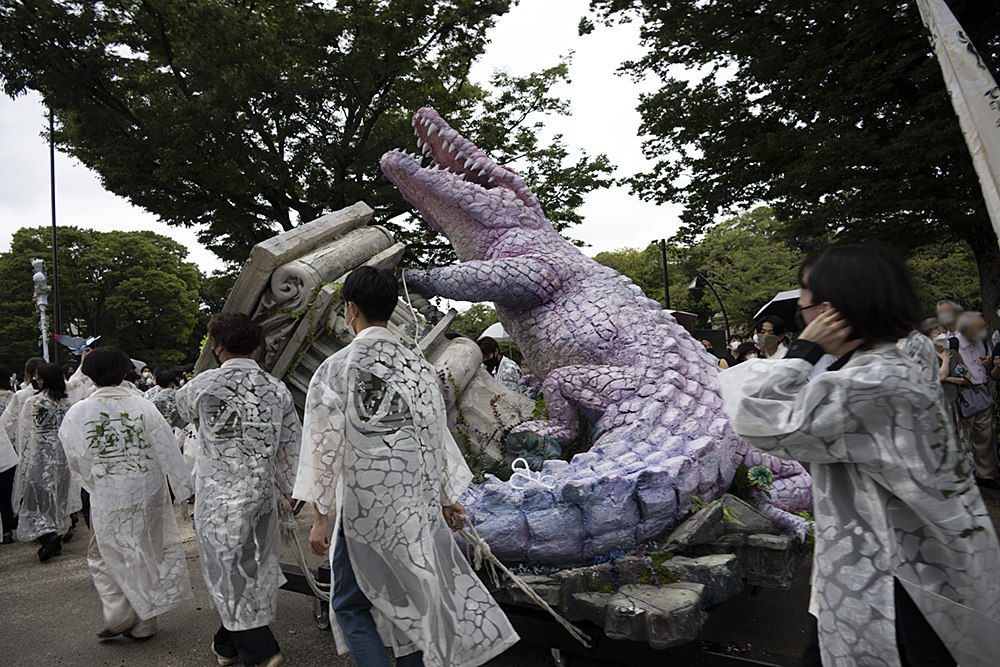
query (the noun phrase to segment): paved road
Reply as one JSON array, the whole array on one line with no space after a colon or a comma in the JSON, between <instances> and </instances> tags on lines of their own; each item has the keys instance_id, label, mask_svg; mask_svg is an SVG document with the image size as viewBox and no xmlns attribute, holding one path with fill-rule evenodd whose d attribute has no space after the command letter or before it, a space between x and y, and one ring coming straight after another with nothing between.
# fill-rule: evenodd
<instances>
[{"instance_id":1,"label":"paved road","mask_svg":"<svg viewBox=\"0 0 1000 667\"><path fill-rule=\"evenodd\" d=\"M35 544L0 545L0 667L70 666L161 667L209 666L215 664L208 647L220 621L210 606L199 566L190 520L179 521L190 569L195 598L193 603L160 617L158 635L143 644L122 637L102 644L94 636L102 627L99 603L84 559L89 532L81 523L73 540L64 546L63 555L41 565L37 560ZM805 639L808 567L803 567L794 587L789 592L763 591L747 600L733 621L710 639L792 656L799 655ZM353 666L349 658L336 655L331 635L316 628L312 620L310 599L295 593L280 591L278 621L272 626L290 667ZM553 664L548 650L521 644L489 663L489 667L546 667ZM995 522L1000 524L1000 493L984 492ZM610 664L575 656L570 659L571 667L601 667ZM299 517L302 536L311 519L308 508ZM281 560L292 562L287 555Z\"/></svg>"}]
</instances>

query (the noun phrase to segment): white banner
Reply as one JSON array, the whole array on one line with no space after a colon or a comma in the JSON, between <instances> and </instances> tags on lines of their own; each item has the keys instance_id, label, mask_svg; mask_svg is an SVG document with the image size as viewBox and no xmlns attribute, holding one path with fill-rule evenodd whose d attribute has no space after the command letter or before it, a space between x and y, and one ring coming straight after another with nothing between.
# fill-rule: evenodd
<instances>
[{"instance_id":1,"label":"white banner","mask_svg":"<svg viewBox=\"0 0 1000 667\"><path fill-rule=\"evenodd\" d=\"M916 0L923 20L932 35L932 41L957 115L978 174L994 229L1000 239L1000 89L991 73L960 24L944 0Z\"/></svg>"}]
</instances>

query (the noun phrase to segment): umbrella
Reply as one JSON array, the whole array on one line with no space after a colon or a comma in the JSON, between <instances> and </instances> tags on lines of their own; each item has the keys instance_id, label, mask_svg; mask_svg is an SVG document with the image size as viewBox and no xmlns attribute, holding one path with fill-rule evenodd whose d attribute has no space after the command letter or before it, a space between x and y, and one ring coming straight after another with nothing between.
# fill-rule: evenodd
<instances>
[{"instance_id":1,"label":"umbrella","mask_svg":"<svg viewBox=\"0 0 1000 667\"><path fill-rule=\"evenodd\" d=\"M143 367L147 365L144 361L137 360L132 357L131 361L133 365L136 372L141 373Z\"/></svg>"},{"instance_id":2,"label":"umbrella","mask_svg":"<svg viewBox=\"0 0 1000 667\"><path fill-rule=\"evenodd\" d=\"M782 319L790 332L798 329L795 320L796 305L800 295L800 289L795 289L778 293L775 297L758 311L753 320L758 320L765 316L776 316Z\"/></svg>"},{"instance_id":3,"label":"umbrella","mask_svg":"<svg viewBox=\"0 0 1000 667\"><path fill-rule=\"evenodd\" d=\"M499 342L512 342L511 338L505 331L501 323L497 322L488 327L481 335L479 339L486 337L490 337Z\"/></svg>"}]
</instances>

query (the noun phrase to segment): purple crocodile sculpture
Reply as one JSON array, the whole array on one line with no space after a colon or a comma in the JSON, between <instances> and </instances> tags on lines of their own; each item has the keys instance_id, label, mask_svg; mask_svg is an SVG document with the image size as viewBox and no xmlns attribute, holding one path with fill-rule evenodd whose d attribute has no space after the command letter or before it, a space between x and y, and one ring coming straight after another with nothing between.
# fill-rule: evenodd
<instances>
[{"instance_id":1,"label":"purple crocodile sculpture","mask_svg":"<svg viewBox=\"0 0 1000 667\"><path fill-rule=\"evenodd\" d=\"M553 229L526 183L512 171L499 166L444 122L433 109L423 108L412 118L419 145L434 163L425 169L420 157L397 150L383 155L381 169L432 227L448 236L461 263L450 267L406 272L408 286L427 295L474 302L493 301L503 324L543 382L549 420L522 424L514 430L554 436L564 447L580 434L580 414L592 423L593 447L569 461L546 461L543 473L555 477L554 489L533 481L520 488L493 478L467 492L462 502L496 555L506 561L561 565L577 564L617 549L628 549L661 535L690 512L692 495L711 501L728 488L739 464L768 466L774 473L773 500L760 499L759 508L788 529L803 535L808 523L790 513L812 508L811 480L801 465L775 458L749 446L732 430L718 391L718 369L699 343L627 278L583 255Z\"/></svg>"}]
</instances>

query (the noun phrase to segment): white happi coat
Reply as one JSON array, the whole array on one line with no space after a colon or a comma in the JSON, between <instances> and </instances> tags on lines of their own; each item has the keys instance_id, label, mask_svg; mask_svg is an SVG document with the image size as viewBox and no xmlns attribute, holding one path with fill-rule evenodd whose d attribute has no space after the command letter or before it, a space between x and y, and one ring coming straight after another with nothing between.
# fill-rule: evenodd
<instances>
[{"instance_id":1,"label":"white happi coat","mask_svg":"<svg viewBox=\"0 0 1000 667\"><path fill-rule=\"evenodd\" d=\"M293 489L302 429L288 388L249 359L230 359L217 369L202 372L176 392L176 408L181 418L197 426L198 434L195 461L195 531L204 577L212 600L218 610L224 627L234 632L268 626L276 617L277 591L283 580L279 565L279 518L277 502Z\"/></svg>"},{"instance_id":2,"label":"white happi coat","mask_svg":"<svg viewBox=\"0 0 1000 667\"><path fill-rule=\"evenodd\" d=\"M815 542L815 591L822 662L828 666L900 666L895 629L894 578L899 580L961 667L994 666L1000 653L1000 546L984 502L961 455L939 392L929 386L927 370L891 344L856 354L841 370L825 372L808 382L813 365L802 359L748 361L727 372L720 388L734 427L750 444L782 458L809 462L814 486Z\"/></svg>"},{"instance_id":3,"label":"white happi coat","mask_svg":"<svg viewBox=\"0 0 1000 667\"><path fill-rule=\"evenodd\" d=\"M0 427L0 472L3 472L17 465L18 461L18 456L5 427ZM15 393L5 390L0 390L0 421L8 406L15 398Z\"/></svg>"},{"instance_id":4,"label":"white happi coat","mask_svg":"<svg viewBox=\"0 0 1000 667\"><path fill-rule=\"evenodd\" d=\"M19 461L15 476L12 505L19 518L16 536L18 541L30 541L50 533L64 533L69 527L69 515L82 508L79 487L73 481L64 450L58 436L58 430L69 405L68 398L56 402L43 391L30 396L21 404L17 434Z\"/></svg>"},{"instance_id":5,"label":"white happi coat","mask_svg":"<svg viewBox=\"0 0 1000 667\"><path fill-rule=\"evenodd\" d=\"M185 557L166 480L178 499L187 499L193 493L192 480L179 451L171 428L155 408L122 387L98 388L91 396L70 408L63 420L59 433L71 470L91 496L91 520L99 551L109 571L140 619L147 620L177 607L193 598Z\"/></svg>"},{"instance_id":6,"label":"white happi coat","mask_svg":"<svg viewBox=\"0 0 1000 667\"><path fill-rule=\"evenodd\" d=\"M314 374L307 395L300 467L294 497L316 503L322 513L334 515L334 541L329 553L332 565L337 533L342 526L349 555L360 589L371 600L383 639L401 656L420 650L427 667L472 667L490 660L518 641L517 635L459 549L442 516L442 506L456 502L473 477L448 429L439 379L433 368L397 341L384 327L363 329L354 342L325 361ZM331 624L341 654L347 651L337 621Z\"/></svg>"}]
</instances>

